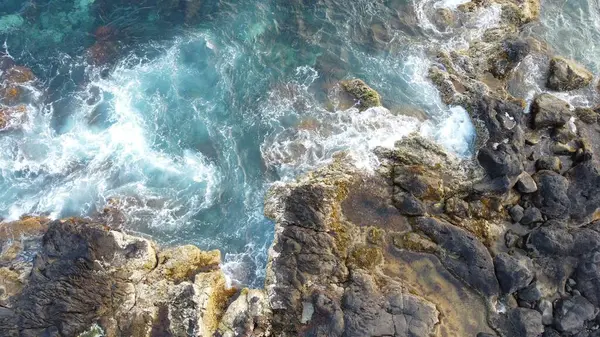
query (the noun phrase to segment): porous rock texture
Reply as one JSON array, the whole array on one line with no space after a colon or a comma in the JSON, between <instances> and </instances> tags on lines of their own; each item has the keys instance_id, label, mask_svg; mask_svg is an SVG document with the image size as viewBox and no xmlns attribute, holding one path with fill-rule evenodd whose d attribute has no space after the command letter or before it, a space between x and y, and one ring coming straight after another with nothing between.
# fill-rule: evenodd
<instances>
[{"instance_id":1,"label":"porous rock texture","mask_svg":"<svg viewBox=\"0 0 600 337\"><path fill-rule=\"evenodd\" d=\"M187 246L161 249L150 240L114 230L107 218L51 220L33 216L0 225L0 336L77 336L81 334L115 336L392 336L481 336L520 337L558 336L599 337L598 316L600 308L600 184L599 158L600 130L592 109L571 106L553 95L540 93L530 105L509 93L507 83L519 70L519 63L531 53L542 53L534 40L521 37L520 29L539 15L539 1L475 1L459 6L458 17L476 15L483 6L500 5L503 20L499 27L490 28L464 51L439 51L429 74L446 103L465 107L477 128L478 138L474 159L458 158L420 135L409 135L391 148L376 149L381 165L377 172L365 172L353 166L351 155L340 152L331 163L291 182L274 185L265 198L265 214L274 221L275 237L270 250L264 289L237 289L229 286L219 266L221 254Z\"/></svg>"}]
</instances>

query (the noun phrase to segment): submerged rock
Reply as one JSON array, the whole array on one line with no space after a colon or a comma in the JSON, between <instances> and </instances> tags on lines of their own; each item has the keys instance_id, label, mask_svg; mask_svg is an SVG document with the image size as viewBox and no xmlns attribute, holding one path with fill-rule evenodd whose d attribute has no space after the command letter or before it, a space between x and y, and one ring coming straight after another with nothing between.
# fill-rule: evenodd
<instances>
[{"instance_id":1,"label":"submerged rock","mask_svg":"<svg viewBox=\"0 0 600 337\"><path fill-rule=\"evenodd\" d=\"M592 82L593 77L592 73L587 70L573 60L569 60L562 57L553 57L550 62L549 74L547 82L547 88L558 91L567 91L579 89L587 86Z\"/></svg>"}]
</instances>

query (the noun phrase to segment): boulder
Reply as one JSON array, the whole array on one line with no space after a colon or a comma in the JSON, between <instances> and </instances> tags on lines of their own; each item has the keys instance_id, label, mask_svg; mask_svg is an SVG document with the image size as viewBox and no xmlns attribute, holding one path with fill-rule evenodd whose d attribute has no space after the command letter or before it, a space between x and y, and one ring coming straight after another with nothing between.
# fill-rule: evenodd
<instances>
[{"instance_id":1,"label":"boulder","mask_svg":"<svg viewBox=\"0 0 600 337\"><path fill-rule=\"evenodd\" d=\"M524 209L520 205L516 205L512 207L511 207L509 211L509 214L513 222L517 223L520 222L524 215Z\"/></svg>"},{"instance_id":2,"label":"boulder","mask_svg":"<svg viewBox=\"0 0 600 337\"><path fill-rule=\"evenodd\" d=\"M532 193L537 191L537 186L533 178L526 172L522 172L518 179L516 186L518 191L522 193Z\"/></svg>"},{"instance_id":3,"label":"boulder","mask_svg":"<svg viewBox=\"0 0 600 337\"><path fill-rule=\"evenodd\" d=\"M559 158L555 156L541 156L536 162L536 169L539 171L544 170L553 171L559 174L562 168L562 164Z\"/></svg>"},{"instance_id":4,"label":"boulder","mask_svg":"<svg viewBox=\"0 0 600 337\"><path fill-rule=\"evenodd\" d=\"M581 258L574 277L576 283L576 287L586 299L596 306L600 306L600 252L596 251L585 255Z\"/></svg>"},{"instance_id":5,"label":"boulder","mask_svg":"<svg viewBox=\"0 0 600 337\"><path fill-rule=\"evenodd\" d=\"M565 125L572 115L569 104L566 102L550 94L543 93L536 97L532 105L533 126L537 129L548 127L559 127Z\"/></svg>"},{"instance_id":6,"label":"boulder","mask_svg":"<svg viewBox=\"0 0 600 337\"><path fill-rule=\"evenodd\" d=\"M501 148L499 147L496 151L486 147L479 150L477 157L480 164L492 179L503 176L516 176L520 174L522 170L522 166L518 156L507 149Z\"/></svg>"},{"instance_id":7,"label":"boulder","mask_svg":"<svg viewBox=\"0 0 600 337\"><path fill-rule=\"evenodd\" d=\"M520 222L524 225L530 225L541 222L543 221L543 217L541 212L540 211L540 210L535 207L528 207L524 212Z\"/></svg>"},{"instance_id":8,"label":"boulder","mask_svg":"<svg viewBox=\"0 0 600 337\"><path fill-rule=\"evenodd\" d=\"M533 282L528 286L518 291L518 295L517 293L519 299L528 302L535 302L539 300L542 296L542 288L541 284L537 282Z\"/></svg>"},{"instance_id":9,"label":"boulder","mask_svg":"<svg viewBox=\"0 0 600 337\"><path fill-rule=\"evenodd\" d=\"M399 166L399 165L394 167L393 172L393 181L394 185L399 187L405 191L422 200L431 200L438 201L442 199L443 195L443 181L435 171L429 169L422 165Z\"/></svg>"},{"instance_id":10,"label":"boulder","mask_svg":"<svg viewBox=\"0 0 600 337\"><path fill-rule=\"evenodd\" d=\"M579 89L589 85L593 78L593 74L574 61L561 57L553 57L550 62L549 74L547 82L547 87L552 90L561 91L567 91Z\"/></svg>"},{"instance_id":11,"label":"boulder","mask_svg":"<svg viewBox=\"0 0 600 337\"><path fill-rule=\"evenodd\" d=\"M551 256L555 255L559 255L563 256L572 254L575 244L575 240L572 234L567 229L556 226L543 226L532 231L528 238L528 244L537 251L542 254Z\"/></svg>"},{"instance_id":12,"label":"boulder","mask_svg":"<svg viewBox=\"0 0 600 337\"><path fill-rule=\"evenodd\" d=\"M451 27L455 24L456 18L455 13L451 10L447 8L437 8L433 15L433 21L437 28L443 30L448 29L446 28Z\"/></svg>"},{"instance_id":13,"label":"boulder","mask_svg":"<svg viewBox=\"0 0 600 337\"><path fill-rule=\"evenodd\" d=\"M596 314L596 308L586 299L579 295L575 295L575 296L563 299L561 299L556 303L554 313L554 319L557 330L569 333L574 333L583 329L585 322L594 318Z\"/></svg>"},{"instance_id":14,"label":"boulder","mask_svg":"<svg viewBox=\"0 0 600 337\"><path fill-rule=\"evenodd\" d=\"M569 182L567 193L570 203L569 212L572 218L582 223L587 223L597 219L597 213L600 208L600 173L596 164L592 161L585 161L570 169L565 175Z\"/></svg>"},{"instance_id":15,"label":"boulder","mask_svg":"<svg viewBox=\"0 0 600 337\"><path fill-rule=\"evenodd\" d=\"M342 81L341 86L344 90L346 92L354 98L358 107L361 112L369 108L374 107L381 106L381 99L379 94L375 90L370 87L363 81L359 79L354 79L352 80Z\"/></svg>"},{"instance_id":16,"label":"boulder","mask_svg":"<svg viewBox=\"0 0 600 337\"><path fill-rule=\"evenodd\" d=\"M8 284L10 274L0 275L0 286L9 297L0 300L4 312L0 316L0 336L76 336L98 324L108 336L133 336L164 335L168 331L172 336L197 335L212 335L230 299L237 291L226 287L225 277L218 268L218 254L203 252L190 245L159 252L151 241L111 230L103 224L82 219L72 218L67 220L50 222L41 243L40 251L32 262L31 272L19 276L19 291L15 292L15 284Z\"/></svg>"},{"instance_id":17,"label":"boulder","mask_svg":"<svg viewBox=\"0 0 600 337\"><path fill-rule=\"evenodd\" d=\"M575 116L582 121L587 124L594 124L598 122L598 116L599 118L598 112L593 109L580 107L575 108Z\"/></svg>"},{"instance_id":18,"label":"boulder","mask_svg":"<svg viewBox=\"0 0 600 337\"><path fill-rule=\"evenodd\" d=\"M538 191L533 196L533 203L539 208L541 212L549 218L568 218L571 205L571 200L568 195L569 185L569 180L553 171L548 171L544 170L536 173L534 177L538 187Z\"/></svg>"},{"instance_id":19,"label":"boulder","mask_svg":"<svg viewBox=\"0 0 600 337\"><path fill-rule=\"evenodd\" d=\"M495 272L502 292L506 294L511 294L529 285L533 279L534 275L531 269L531 262L527 263L528 258L524 257L519 259L505 253L497 254L494 259Z\"/></svg>"},{"instance_id":20,"label":"boulder","mask_svg":"<svg viewBox=\"0 0 600 337\"><path fill-rule=\"evenodd\" d=\"M542 316L538 311L524 308L513 308L515 309L510 309L505 313L492 316L491 322L503 337L537 337L541 335L544 330L542 323Z\"/></svg>"}]
</instances>

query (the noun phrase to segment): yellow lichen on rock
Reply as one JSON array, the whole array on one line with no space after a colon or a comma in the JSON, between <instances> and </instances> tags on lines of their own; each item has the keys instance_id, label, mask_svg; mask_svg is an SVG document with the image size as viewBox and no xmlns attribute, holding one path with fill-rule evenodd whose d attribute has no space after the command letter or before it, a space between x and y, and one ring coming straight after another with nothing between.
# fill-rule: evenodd
<instances>
[{"instance_id":1,"label":"yellow lichen on rock","mask_svg":"<svg viewBox=\"0 0 600 337\"><path fill-rule=\"evenodd\" d=\"M11 222L4 223L0 223L0 240L13 239L20 238L21 236L34 235L40 235L44 233L47 229L47 225L50 220L44 217L40 217L24 216L19 220Z\"/></svg>"},{"instance_id":2,"label":"yellow lichen on rock","mask_svg":"<svg viewBox=\"0 0 600 337\"><path fill-rule=\"evenodd\" d=\"M206 252L201 250L195 246L191 245L186 245L165 250L159 253L158 257L159 261L159 265L156 271L171 281L178 282L189 280L195 275L200 272L217 270L221 260L220 250L215 250Z\"/></svg>"},{"instance_id":3,"label":"yellow lichen on rock","mask_svg":"<svg viewBox=\"0 0 600 337\"><path fill-rule=\"evenodd\" d=\"M233 296L239 292L236 288L227 288L225 277L221 271L217 271L213 272L197 274L195 284L202 290L200 302L203 304L202 320L204 329L202 336L212 336L214 332L218 329L221 320Z\"/></svg>"},{"instance_id":4,"label":"yellow lichen on rock","mask_svg":"<svg viewBox=\"0 0 600 337\"><path fill-rule=\"evenodd\" d=\"M361 245L352 251L349 257L348 261L348 265L354 266L362 269L371 270L383 263L383 256L382 252L380 248L371 246Z\"/></svg>"},{"instance_id":5,"label":"yellow lichen on rock","mask_svg":"<svg viewBox=\"0 0 600 337\"><path fill-rule=\"evenodd\" d=\"M418 234L413 232L402 234L398 234L394 235L393 239L393 243L397 248L404 249L416 252L421 252L434 253L439 250L439 247L433 242L427 238Z\"/></svg>"},{"instance_id":6,"label":"yellow lichen on rock","mask_svg":"<svg viewBox=\"0 0 600 337\"><path fill-rule=\"evenodd\" d=\"M19 273L3 266L0 270L0 305L6 305L6 301L11 297L21 292L23 285L19 277Z\"/></svg>"}]
</instances>

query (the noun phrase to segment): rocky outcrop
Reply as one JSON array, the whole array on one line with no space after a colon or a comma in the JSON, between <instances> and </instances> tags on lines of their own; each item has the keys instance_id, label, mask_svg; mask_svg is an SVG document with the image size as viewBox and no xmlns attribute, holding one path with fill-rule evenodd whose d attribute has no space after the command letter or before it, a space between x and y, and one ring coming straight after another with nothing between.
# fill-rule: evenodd
<instances>
[{"instance_id":1,"label":"rocky outcrop","mask_svg":"<svg viewBox=\"0 0 600 337\"><path fill-rule=\"evenodd\" d=\"M268 330L269 310L247 310L247 319L232 319L234 309L227 310L230 302L238 303L248 296L228 287L223 274L219 269L220 255L218 251L204 252L193 246L184 246L160 251L152 241L111 230L104 225L80 219L49 222L36 256L32 261L26 262L20 257L4 262L2 273L8 276L3 285L5 290L0 319L0 331L3 336L75 336L97 324L106 336L183 336L191 334L202 336L212 335L223 324L222 328ZM250 304L246 304L247 308L267 307L264 297L254 293Z\"/></svg>"},{"instance_id":2,"label":"rocky outcrop","mask_svg":"<svg viewBox=\"0 0 600 337\"><path fill-rule=\"evenodd\" d=\"M381 99L379 95L375 90L370 87L363 81L359 79L349 80L340 82L342 89L354 99L354 102L361 112L369 108L374 107L381 106Z\"/></svg>"},{"instance_id":3,"label":"rocky outcrop","mask_svg":"<svg viewBox=\"0 0 600 337\"><path fill-rule=\"evenodd\" d=\"M479 133L474 159L457 158L426 138L413 134L396 143L395 147L375 150L382 165L372 174L355 168L349 155L341 153L330 164L287 183L274 184L265 199L265 214L274 221L275 237L270 250L264 289L237 289L229 287L220 267L220 254L188 246L161 249L151 241L110 228L110 215L93 220L69 219L55 221L31 217L0 225L0 336L74 336L87 331L112 336L471 336L530 337L549 336L598 336L597 322L600 303L600 178L597 145L600 135L594 115L547 93L536 96L530 106L504 89L514 70L528 54L536 52L532 41L518 36L521 26L539 16L539 1L496 0L502 11L503 24L487 31L465 51L440 51L429 73L445 102L463 106L469 113ZM361 110L380 104L380 98L363 82L356 80L343 84ZM471 15L488 2L476 1L461 6L464 15Z\"/></svg>"},{"instance_id":4,"label":"rocky outcrop","mask_svg":"<svg viewBox=\"0 0 600 337\"><path fill-rule=\"evenodd\" d=\"M593 74L574 61L557 56L551 59L547 84L547 88L557 91L567 91L579 89L588 86L591 82L593 78Z\"/></svg>"}]
</instances>

